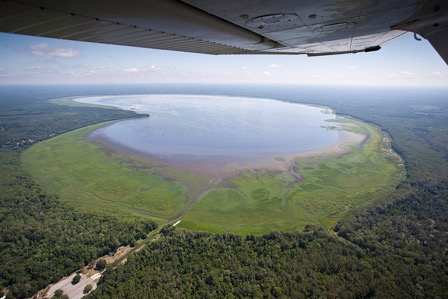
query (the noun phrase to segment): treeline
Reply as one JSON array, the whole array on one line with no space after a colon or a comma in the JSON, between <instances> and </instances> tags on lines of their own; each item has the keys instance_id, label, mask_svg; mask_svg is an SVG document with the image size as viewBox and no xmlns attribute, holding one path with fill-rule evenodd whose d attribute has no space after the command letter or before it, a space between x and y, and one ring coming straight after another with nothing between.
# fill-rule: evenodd
<instances>
[{"instance_id":1,"label":"treeline","mask_svg":"<svg viewBox=\"0 0 448 299\"><path fill-rule=\"evenodd\" d=\"M149 244L140 252L130 257L125 265L104 274L98 289L88 298L387 298L448 298L448 257L445 252L448 247L448 191L446 183L437 185L420 185L418 191L399 199L392 205L371 210L337 226L338 237L330 234L317 227L307 226L303 232L291 233L272 233L261 236L242 236L230 234L213 234L163 228L165 237Z\"/></svg>"},{"instance_id":2,"label":"treeline","mask_svg":"<svg viewBox=\"0 0 448 299\"><path fill-rule=\"evenodd\" d=\"M338 113L352 116L377 125L384 131L390 134L392 138L392 147L404 160L409 182L415 183L421 180L436 182L448 178L448 102L447 89L439 89L387 88L372 88L366 89L339 89L340 94L336 93L331 97L314 99L310 102L326 104L336 109Z\"/></svg>"},{"instance_id":3,"label":"treeline","mask_svg":"<svg viewBox=\"0 0 448 299\"><path fill-rule=\"evenodd\" d=\"M158 226L152 221L143 221L123 222L111 216L80 213L61 203L55 195L47 194L40 189L29 175L22 170L19 153L35 142L80 127L104 121L121 118L136 117L135 113L117 110L92 108L76 108L53 105L44 100L40 101L29 97L18 97L16 93L2 93L0 101L0 139L2 147L0 153L0 288L7 287L9 290L8 297L25 298L29 297L39 290L67 275L103 255L113 252L120 246L136 243ZM45 94L40 97L46 98Z\"/></svg>"},{"instance_id":4,"label":"treeline","mask_svg":"<svg viewBox=\"0 0 448 299\"><path fill-rule=\"evenodd\" d=\"M32 179L22 172L17 156L10 153L0 152L0 188L1 192L0 199L1 203L0 218L0 285L9 287L14 296L21 298L30 297L38 290L44 288L50 283L86 265L98 257L115 251L119 246L131 244L146 237L149 232L156 228L156 224L152 222L139 222L127 223L119 221L115 218L103 215L83 214L68 208L59 202L56 196L45 194L33 183Z\"/></svg>"},{"instance_id":5,"label":"treeline","mask_svg":"<svg viewBox=\"0 0 448 299\"><path fill-rule=\"evenodd\" d=\"M115 109L107 109L83 107L73 107L51 104L45 100L41 101L30 101L27 98L23 99L13 93L4 95L0 102L0 148L7 149L11 149L20 151L25 149L35 143L78 128L101 122L126 118L137 117L142 117L134 112Z\"/></svg>"},{"instance_id":6,"label":"treeline","mask_svg":"<svg viewBox=\"0 0 448 299\"><path fill-rule=\"evenodd\" d=\"M196 232L165 230L165 238L151 243L138 254L132 256L125 265L105 274L98 289L88 298L264 298L282 297L295 298L320 297L324 298L353 297L364 297L372 291L370 287L360 283L372 277L374 271L372 266L363 262L364 255L362 250L336 237L330 235L315 227L307 227L303 233L272 233L262 236L243 236L230 234L212 234Z\"/></svg>"}]
</instances>

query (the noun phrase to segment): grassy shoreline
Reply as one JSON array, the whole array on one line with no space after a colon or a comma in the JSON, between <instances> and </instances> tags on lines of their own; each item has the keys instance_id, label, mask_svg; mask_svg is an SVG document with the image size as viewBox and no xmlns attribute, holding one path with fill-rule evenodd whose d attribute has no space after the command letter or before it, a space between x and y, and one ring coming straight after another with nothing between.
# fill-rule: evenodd
<instances>
[{"instance_id":1,"label":"grassy shoreline","mask_svg":"<svg viewBox=\"0 0 448 299\"><path fill-rule=\"evenodd\" d=\"M182 220L179 227L216 232L232 232L246 234L259 234L275 230L290 231L301 229L307 224L316 224L330 229L345 215L351 211L372 204L375 198L381 198L391 192L404 176L404 169L397 158L392 157L380 129L350 118L345 130L368 133L369 139L364 142L339 144L332 148L308 153L284 160L277 158L275 163L291 164L294 172L303 177L302 182L295 182L288 168L273 170L258 168L237 172L217 180L211 180L203 176L179 171L140 161L111 152L105 153L99 145L84 140L87 133L108 123L99 124L70 132L37 144L23 153L22 162L25 167L46 190L58 194L62 200L75 208L88 212L112 214L124 219L149 218L161 224L178 219Z\"/></svg>"}]
</instances>

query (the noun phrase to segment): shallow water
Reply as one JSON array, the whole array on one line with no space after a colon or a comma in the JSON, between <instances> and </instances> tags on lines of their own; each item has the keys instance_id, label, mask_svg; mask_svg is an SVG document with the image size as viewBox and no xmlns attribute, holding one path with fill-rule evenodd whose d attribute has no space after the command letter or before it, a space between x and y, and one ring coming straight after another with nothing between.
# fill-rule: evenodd
<instances>
[{"instance_id":1,"label":"shallow water","mask_svg":"<svg viewBox=\"0 0 448 299\"><path fill-rule=\"evenodd\" d=\"M340 141L341 136L340 131L328 128L338 126L330 121L337 118L331 109L267 99L223 96L187 95L130 95L128 96L108 96L84 98L75 100L80 102L104 105L149 114L149 118L136 119L121 121L94 131L90 136L91 140L102 139L154 157L183 160L211 160L256 159L271 156L303 152L327 147Z\"/></svg>"}]
</instances>

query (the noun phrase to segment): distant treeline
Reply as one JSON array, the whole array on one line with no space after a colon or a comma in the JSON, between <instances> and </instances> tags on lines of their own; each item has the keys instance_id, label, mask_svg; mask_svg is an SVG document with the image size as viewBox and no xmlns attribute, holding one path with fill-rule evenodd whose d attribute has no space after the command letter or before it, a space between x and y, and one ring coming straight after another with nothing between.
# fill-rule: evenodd
<instances>
[{"instance_id":1,"label":"distant treeline","mask_svg":"<svg viewBox=\"0 0 448 299\"><path fill-rule=\"evenodd\" d=\"M127 264L106 272L92 298L195 297L199 298L286 297L361 298L448 298L448 201L448 93L430 90L324 89L317 90L300 87L263 87L193 86L189 87L151 86L122 86L109 91L99 87L54 87L0 87L0 178L0 266L0 287L7 287L12 291L7 295L24 298L101 255L142 237L155 227L154 223L123 223L108 215L81 214L60 203L56 196L44 193L20 167L20 151L32 143L66 131L106 120L129 117L136 114L118 110L56 106L45 101L51 98L80 94L166 92L214 93L273 97L293 101L324 104L335 108L339 113L348 114L379 125L393 137L393 147L404 157L409 178L398 187L397 195L366 210L358 212L337 223L334 234L309 225L304 232L288 233L275 232L261 236L243 236L163 229L164 236L130 257Z\"/></svg>"}]
</instances>

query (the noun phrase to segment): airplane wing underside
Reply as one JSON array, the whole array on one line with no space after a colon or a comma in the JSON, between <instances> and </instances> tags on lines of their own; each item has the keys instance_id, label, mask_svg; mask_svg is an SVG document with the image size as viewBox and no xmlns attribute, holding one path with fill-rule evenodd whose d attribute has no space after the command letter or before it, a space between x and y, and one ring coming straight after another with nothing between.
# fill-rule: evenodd
<instances>
[{"instance_id":1,"label":"airplane wing underside","mask_svg":"<svg viewBox=\"0 0 448 299\"><path fill-rule=\"evenodd\" d=\"M51 0L0 0L0 31L4 32L81 41L190 52L212 54L306 54L310 56L362 52L378 50L381 45L409 31L417 33L428 39L448 64L448 16L447 2L442 0L345 0L341 1L321 0L310 1L304 0L279 0L275 1L257 0L228 0L224 1L212 0L94 0L59 1Z\"/></svg>"}]
</instances>

